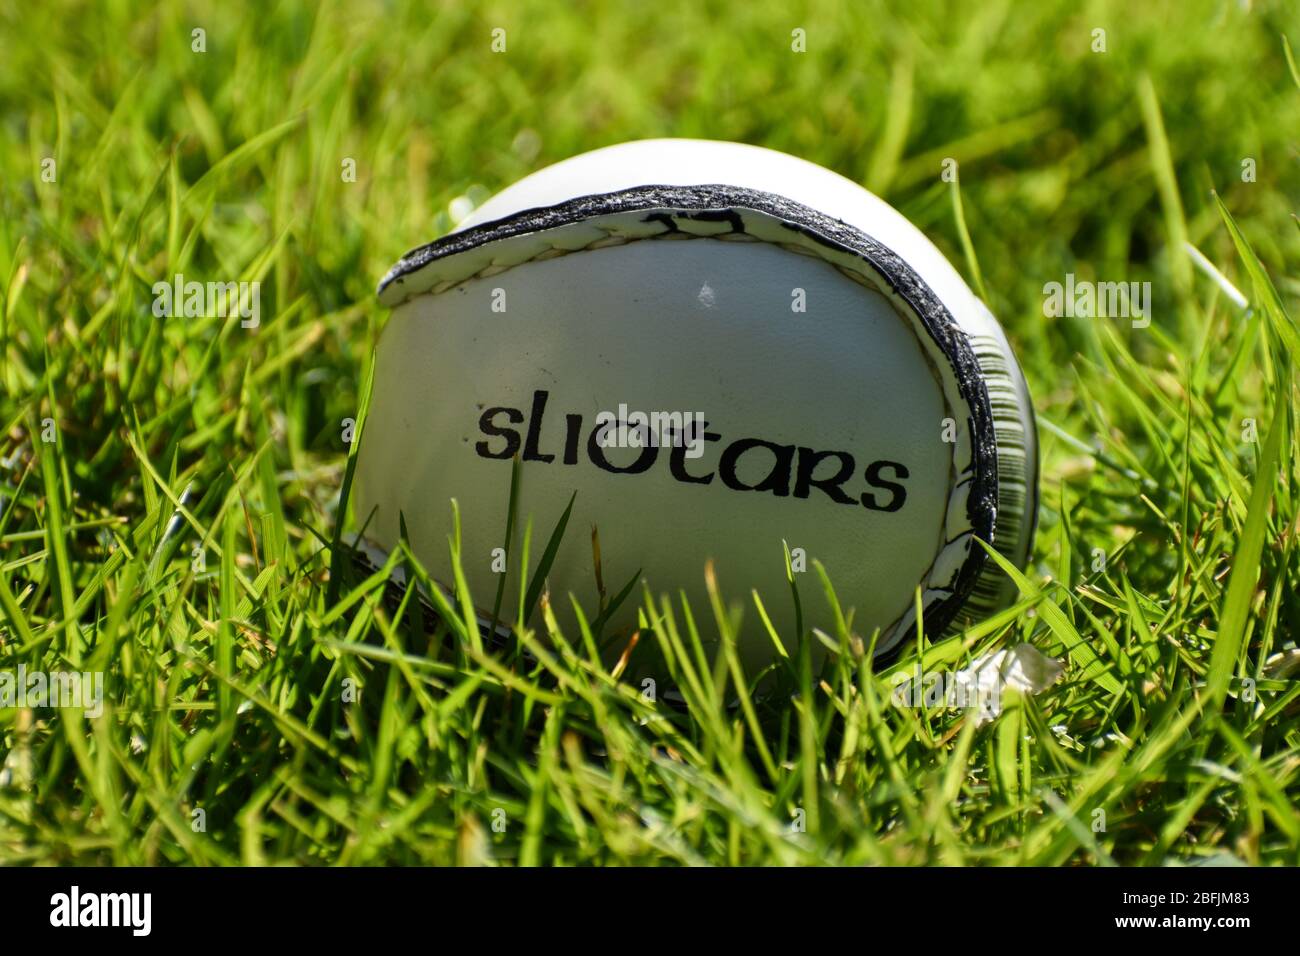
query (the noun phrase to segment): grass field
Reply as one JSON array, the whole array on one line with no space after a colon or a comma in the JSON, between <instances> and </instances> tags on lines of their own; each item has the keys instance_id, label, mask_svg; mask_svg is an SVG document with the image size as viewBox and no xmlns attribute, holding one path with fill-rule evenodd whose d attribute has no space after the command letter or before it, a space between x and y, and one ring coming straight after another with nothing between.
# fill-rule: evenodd
<instances>
[{"instance_id":1,"label":"grass field","mask_svg":"<svg viewBox=\"0 0 1300 956\"><path fill-rule=\"evenodd\" d=\"M1300 280L1300 80L1285 41L1300 45L1300 23L1290 2L1068 3L439 3L72 3L0 4L0 671L103 672L104 711L0 708L0 863L1035 864L1300 863L1300 571L1295 354ZM896 205L945 251L1009 329L1035 397L1044 442L1041 529L1017 607L952 641L919 641L875 674L844 635L822 674L791 662L755 694L731 655L702 660L695 633L731 635L751 596L729 592L687 615L657 593L639 595L685 705L655 704L586 655L581 638L522 632L503 655L476 650L458 616L429 636L410 606L386 606L377 584L330 574L349 453L344 420L361 418L368 365L386 315L372 295L388 265L501 187L546 164L601 145L656 135L735 139L792 152L854 178ZM901 709L889 703L894 670L941 670L1022 641L1068 663L1063 680L980 726L960 711ZM1151 325L1044 315L1044 285L1067 278L1151 283ZM231 317L155 318L151 287L179 273L198 281L260 281L259 326ZM812 574L801 599L824 600Z\"/></svg>"}]
</instances>

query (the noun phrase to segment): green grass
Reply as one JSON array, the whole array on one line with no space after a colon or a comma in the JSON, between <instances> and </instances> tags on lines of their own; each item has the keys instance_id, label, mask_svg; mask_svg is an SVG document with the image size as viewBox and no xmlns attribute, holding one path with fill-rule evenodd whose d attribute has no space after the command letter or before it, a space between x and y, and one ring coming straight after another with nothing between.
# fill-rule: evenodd
<instances>
[{"instance_id":1,"label":"green grass","mask_svg":"<svg viewBox=\"0 0 1300 956\"><path fill-rule=\"evenodd\" d=\"M0 863L1161 864L1233 857L1251 863L1300 864L1300 686L1293 670L1300 599L1294 316L1300 301L1300 82L1287 56L1300 31L1287 2L980 4L771 3L342 5L107 2L0 7L0 669L105 671L106 711L0 709ZM372 288L398 254L451 228L451 213L545 164L600 145L658 134L736 139L794 152L872 186L938 242L1004 321L1025 367L1043 426L1041 530L1017 607L952 641L920 640L874 674L848 632L820 674L799 654L778 664L757 694L733 651L738 618L758 619L751 595L720 594L705 608L642 592L645 642L669 661L657 703L596 657L585 634L547 637L547 601L505 650L484 649L450 593L438 633L427 634L414 603L386 604L378 580L330 575L349 460L343 420L360 418L371 353L385 317ZM888 699L894 669L942 669L1022 641L1069 662L1064 680L981 727L958 711L897 709ZM194 280L261 280L261 327L249 331L236 318L154 319L150 286L179 272ZM1043 284L1078 277L1153 283L1152 324L1043 317ZM503 621L540 596L512 577L499 603ZM813 572L799 580L803 606L828 599ZM536 568L552 529L535 527L526 540ZM945 157L960 162L960 190L939 177ZM700 635L724 638L716 660L700 651ZM793 28L807 30L807 54L789 51ZM507 29L507 53L490 52L493 28ZM206 29L206 53L191 52L193 28ZM1250 301L1237 306L1214 269Z\"/></svg>"}]
</instances>

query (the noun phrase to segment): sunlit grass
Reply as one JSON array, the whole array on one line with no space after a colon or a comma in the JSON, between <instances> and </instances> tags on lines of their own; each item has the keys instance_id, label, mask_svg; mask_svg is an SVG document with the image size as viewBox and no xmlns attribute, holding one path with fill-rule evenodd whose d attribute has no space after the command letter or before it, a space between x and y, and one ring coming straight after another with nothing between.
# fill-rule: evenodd
<instances>
[{"instance_id":1,"label":"sunlit grass","mask_svg":"<svg viewBox=\"0 0 1300 956\"><path fill-rule=\"evenodd\" d=\"M1161 863L1233 857L1252 863L1300 863L1296 386L1300 89L1284 45L1287 3L1077 4L755 4L325 6L288 1L241 14L237 5L29 4L0 13L0 670L105 671L105 713L0 708L0 863ZM547 162L608 143L660 134L744 140L802 155L870 185L917 223L986 294L1022 358L1042 424L1044 482L1039 538L1015 608L948 642L919 641L874 673L852 632L824 635L835 651L818 674L803 649L761 674L745 673L734 650L739 621L762 619L753 595L726 592L700 608L634 586L644 627L628 658L654 651L666 662L655 700L601 649L600 607L586 602L587 632L559 634L539 583L551 527L514 528L532 574L506 581L495 607L515 634L505 648L483 641L461 594L438 590L404 549L391 562L427 584L434 615L351 566L337 546L355 526L338 508L350 472L347 419L362 428L370 357L385 315L372 298L376 281L401 252L451 227L453 213ZM1069 662L1064 681L980 726L959 711L898 709L889 700L895 673L949 669L1022 640ZM1153 323L1044 317L1043 286L1066 277L1153 283ZM151 286L179 273L199 281L261 281L261 320L153 317ZM805 607L832 592L814 567L797 585ZM959 187L940 178L945 158L959 162ZM808 53L791 53L792 29L806 29ZM507 53L490 52L495 27L507 29Z\"/></svg>"}]
</instances>

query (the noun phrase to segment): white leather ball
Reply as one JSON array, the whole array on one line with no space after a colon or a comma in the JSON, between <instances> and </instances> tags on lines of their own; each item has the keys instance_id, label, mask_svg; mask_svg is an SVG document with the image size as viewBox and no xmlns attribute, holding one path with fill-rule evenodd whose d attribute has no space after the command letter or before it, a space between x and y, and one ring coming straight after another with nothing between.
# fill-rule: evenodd
<instances>
[{"instance_id":1,"label":"white leather ball","mask_svg":"<svg viewBox=\"0 0 1300 956\"><path fill-rule=\"evenodd\" d=\"M518 520L533 519L533 563L574 490L577 495L566 538L547 581L562 624L572 623L567 592L597 614L590 530L598 527L606 589L615 591L638 569L653 592L684 592L697 616L708 617L703 568L712 558L725 595L739 599L756 589L787 649L798 644L782 542L806 558L808 573L798 574L805 627L835 628L811 561L823 562L856 632L884 653L916 630L917 590L931 637L1006 603L1011 587L974 539L983 538L1018 565L1028 558L1037 503L1037 450L1032 405L1003 331L938 250L895 210L851 181L800 159L744 144L654 139L596 150L544 169L499 193L451 234L405 256L381 283L379 296L393 311L379 345L371 404L359 452L352 510L368 541L384 550L396 546L402 514L415 552L436 580L450 584L451 498L462 515L462 561L476 605L490 609L498 584L492 552L503 544L513 457L523 459ZM748 599L741 648L750 667L769 661L774 649ZM610 624L625 630L635 627L639 590ZM507 594L517 594L520 569L510 568Z\"/></svg>"}]
</instances>

